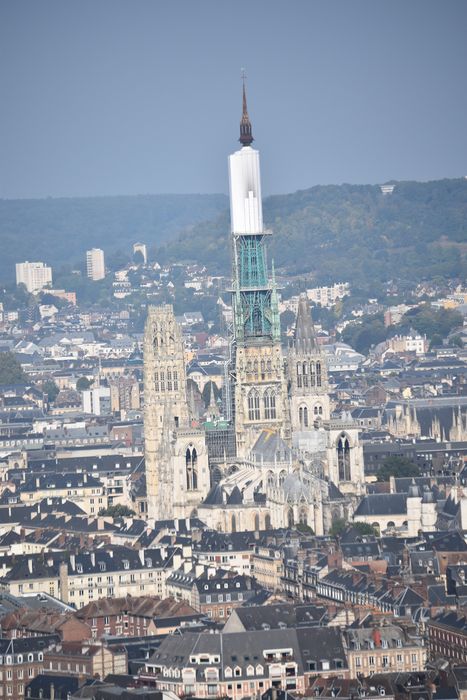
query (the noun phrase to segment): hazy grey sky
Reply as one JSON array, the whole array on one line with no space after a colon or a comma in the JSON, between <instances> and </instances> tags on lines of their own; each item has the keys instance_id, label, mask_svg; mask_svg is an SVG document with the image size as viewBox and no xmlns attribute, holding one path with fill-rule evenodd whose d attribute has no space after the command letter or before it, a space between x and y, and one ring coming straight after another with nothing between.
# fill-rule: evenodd
<instances>
[{"instance_id":1,"label":"hazy grey sky","mask_svg":"<svg viewBox=\"0 0 467 700\"><path fill-rule=\"evenodd\" d=\"M249 106L256 146L262 151L263 193L287 192L324 183L375 183L393 179L429 179L467 175L467 40L467 1L461 0L0 0L0 198L175 192L227 192L227 154L237 147L241 100L240 68L247 69Z\"/></svg>"}]
</instances>

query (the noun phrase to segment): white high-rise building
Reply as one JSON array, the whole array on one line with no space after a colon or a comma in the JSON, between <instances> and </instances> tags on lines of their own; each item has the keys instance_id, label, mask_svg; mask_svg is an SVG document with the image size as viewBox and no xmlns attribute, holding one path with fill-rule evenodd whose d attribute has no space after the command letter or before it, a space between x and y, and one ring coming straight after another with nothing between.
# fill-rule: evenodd
<instances>
[{"instance_id":1,"label":"white high-rise building","mask_svg":"<svg viewBox=\"0 0 467 700\"><path fill-rule=\"evenodd\" d=\"M26 262L16 264L16 285L23 283L26 287L29 293L34 293L38 292L48 285L52 283L52 268L47 266L42 262L30 262L26 261Z\"/></svg>"},{"instance_id":2,"label":"white high-rise building","mask_svg":"<svg viewBox=\"0 0 467 700\"><path fill-rule=\"evenodd\" d=\"M145 266L147 263L147 247L145 243L141 243L139 242L134 244L133 245L133 255L138 252L142 255L144 264Z\"/></svg>"},{"instance_id":3,"label":"white high-rise building","mask_svg":"<svg viewBox=\"0 0 467 700\"><path fill-rule=\"evenodd\" d=\"M94 281L102 280L105 276L105 272L104 251L101 249L94 248L87 251L86 255L87 277Z\"/></svg>"}]
</instances>

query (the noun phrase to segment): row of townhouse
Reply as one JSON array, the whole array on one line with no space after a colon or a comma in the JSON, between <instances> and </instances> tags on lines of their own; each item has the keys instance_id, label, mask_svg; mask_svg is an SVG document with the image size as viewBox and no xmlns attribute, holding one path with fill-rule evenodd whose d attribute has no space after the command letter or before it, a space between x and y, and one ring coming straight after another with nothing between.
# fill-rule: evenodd
<instances>
[{"instance_id":1,"label":"row of townhouse","mask_svg":"<svg viewBox=\"0 0 467 700\"><path fill-rule=\"evenodd\" d=\"M79 608L98 598L107 597L138 596L150 593L162 598L166 596L166 579L174 569L180 566L182 558L181 550L173 547L161 547L157 549L135 550L121 546L110 546L105 550L101 549L77 554L52 553L18 557L0 579L0 587L14 595L21 595L27 593L47 593Z\"/></svg>"},{"instance_id":2,"label":"row of townhouse","mask_svg":"<svg viewBox=\"0 0 467 700\"><path fill-rule=\"evenodd\" d=\"M341 633L337 628L304 627L295 629L279 629L217 634L185 632L167 637L148 661L140 675L140 683L162 690L170 690L180 697L187 695L203 698L216 696L237 699L257 696L272 688L304 693L316 676L349 678L349 670Z\"/></svg>"},{"instance_id":3,"label":"row of townhouse","mask_svg":"<svg viewBox=\"0 0 467 700\"><path fill-rule=\"evenodd\" d=\"M392 613L396 615L413 614L424 605L424 598L408 586L398 590L389 580L381 580L377 583L369 576L357 570L327 569L327 567L311 566L304 566L302 570L296 562L286 562L283 579L284 589L296 598L306 600L314 600L318 597L332 601L342 606L350 604Z\"/></svg>"}]
</instances>

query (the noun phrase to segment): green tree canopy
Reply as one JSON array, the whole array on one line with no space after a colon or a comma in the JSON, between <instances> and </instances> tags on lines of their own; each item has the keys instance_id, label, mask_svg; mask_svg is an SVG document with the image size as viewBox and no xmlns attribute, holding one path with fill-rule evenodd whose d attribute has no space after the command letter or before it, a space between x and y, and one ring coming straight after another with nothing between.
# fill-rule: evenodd
<instances>
[{"instance_id":1,"label":"green tree canopy","mask_svg":"<svg viewBox=\"0 0 467 700\"><path fill-rule=\"evenodd\" d=\"M125 505L121 504L116 504L100 510L98 514L102 516L107 516L115 518L120 517L130 517L135 515L135 511L131 509Z\"/></svg>"},{"instance_id":2,"label":"green tree canopy","mask_svg":"<svg viewBox=\"0 0 467 700\"><path fill-rule=\"evenodd\" d=\"M394 456L390 456L385 459L378 473L378 481L383 482L388 481L391 476L398 478L405 477L418 477L420 473L419 467L412 461L404 457Z\"/></svg>"},{"instance_id":3,"label":"green tree canopy","mask_svg":"<svg viewBox=\"0 0 467 700\"><path fill-rule=\"evenodd\" d=\"M59 388L56 383L52 380L46 380L42 386L42 390L47 394L49 402L53 402L56 398L59 392Z\"/></svg>"},{"instance_id":4,"label":"green tree canopy","mask_svg":"<svg viewBox=\"0 0 467 700\"><path fill-rule=\"evenodd\" d=\"M83 391L89 389L92 383L86 376L81 376L77 381L76 385L76 389L79 391Z\"/></svg>"},{"instance_id":5,"label":"green tree canopy","mask_svg":"<svg viewBox=\"0 0 467 700\"><path fill-rule=\"evenodd\" d=\"M357 521L352 524L352 527L356 530L362 535L370 535L379 536L379 529L376 528L368 523L362 522Z\"/></svg>"},{"instance_id":6,"label":"green tree canopy","mask_svg":"<svg viewBox=\"0 0 467 700\"><path fill-rule=\"evenodd\" d=\"M26 377L19 362L13 353L8 351L9 352L0 352L0 384L9 384L22 383L26 381Z\"/></svg>"}]
</instances>

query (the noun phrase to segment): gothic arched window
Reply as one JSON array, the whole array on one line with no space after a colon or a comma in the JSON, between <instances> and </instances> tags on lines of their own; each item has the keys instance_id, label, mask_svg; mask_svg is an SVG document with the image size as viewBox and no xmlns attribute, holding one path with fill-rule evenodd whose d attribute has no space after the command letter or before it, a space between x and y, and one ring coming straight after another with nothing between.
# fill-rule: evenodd
<instances>
[{"instance_id":1,"label":"gothic arched window","mask_svg":"<svg viewBox=\"0 0 467 700\"><path fill-rule=\"evenodd\" d=\"M293 511L291 508L288 510L287 517L288 527L291 528L294 526L294 516Z\"/></svg>"},{"instance_id":2,"label":"gothic arched window","mask_svg":"<svg viewBox=\"0 0 467 700\"><path fill-rule=\"evenodd\" d=\"M308 525L308 519L307 510L305 509L300 509L299 514L299 523L303 525Z\"/></svg>"},{"instance_id":3,"label":"gothic arched window","mask_svg":"<svg viewBox=\"0 0 467 700\"><path fill-rule=\"evenodd\" d=\"M174 391L178 391L178 373L175 369L173 372L173 387Z\"/></svg>"},{"instance_id":4,"label":"gothic arched window","mask_svg":"<svg viewBox=\"0 0 467 700\"><path fill-rule=\"evenodd\" d=\"M248 416L249 420L260 420L260 399L258 391L255 389L251 389L248 395Z\"/></svg>"},{"instance_id":5,"label":"gothic arched window","mask_svg":"<svg viewBox=\"0 0 467 700\"><path fill-rule=\"evenodd\" d=\"M298 363L297 366L297 387L300 388L301 388L303 384L302 373L302 363Z\"/></svg>"},{"instance_id":6,"label":"gothic arched window","mask_svg":"<svg viewBox=\"0 0 467 700\"><path fill-rule=\"evenodd\" d=\"M310 364L310 384L313 388L314 387L316 382L316 377L315 364L316 363L312 362Z\"/></svg>"},{"instance_id":7,"label":"gothic arched window","mask_svg":"<svg viewBox=\"0 0 467 700\"><path fill-rule=\"evenodd\" d=\"M308 410L307 406L301 406L299 409L299 423L301 428L305 428L309 426L308 417Z\"/></svg>"},{"instance_id":8,"label":"gothic arched window","mask_svg":"<svg viewBox=\"0 0 467 700\"><path fill-rule=\"evenodd\" d=\"M231 520L231 530L232 532L236 532L236 516L233 514L232 513Z\"/></svg>"},{"instance_id":9,"label":"gothic arched window","mask_svg":"<svg viewBox=\"0 0 467 700\"><path fill-rule=\"evenodd\" d=\"M195 446L189 445L186 451L186 482L188 491L196 490L198 485L197 470L197 452Z\"/></svg>"},{"instance_id":10,"label":"gothic arched window","mask_svg":"<svg viewBox=\"0 0 467 700\"><path fill-rule=\"evenodd\" d=\"M264 404L265 415L265 419L276 419L276 397L275 393L273 389L267 389L264 394L263 400Z\"/></svg>"},{"instance_id":11,"label":"gothic arched window","mask_svg":"<svg viewBox=\"0 0 467 700\"><path fill-rule=\"evenodd\" d=\"M158 392L159 392L159 372L155 372L154 375L155 391Z\"/></svg>"},{"instance_id":12,"label":"gothic arched window","mask_svg":"<svg viewBox=\"0 0 467 700\"><path fill-rule=\"evenodd\" d=\"M287 474L286 473L284 470L282 470L279 475L279 485L282 486L285 480Z\"/></svg>"},{"instance_id":13,"label":"gothic arched window","mask_svg":"<svg viewBox=\"0 0 467 700\"><path fill-rule=\"evenodd\" d=\"M267 530L271 529L271 518L270 514L266 514L265 517L265 529Z\"/></svg>"},{"instance_id":14,"label":"gothic arched window","mask_svg":"<svg viewBox=\"0 0 467 700\"><path fill-rule=\"evenodd\" d=\"M254 529L255 531L259 531L260 529L260 519L259 514L256 513L254 519Z\"/></svg>"},{"instance_id":15,"label":"gothic arched window","mask_svg":"<svg viewBox=\"0 0 467 700\"><path fill-rule=\"evenodd\" d=\"M345 433L342 433L339 438L337 444L338 471L339 477L339 481L351 481L350 455L350 446L349 441Z\"/></svg>"},{"instance_id":16,"label":"gothic arched window","mask_svg":"<svg viewBox=\"0 0 467 700\"><path fill-rule=\"evenodd\" d=\"M317 360L316 365L316 385L321 388L322 383L322 379L321 362Z\"/></svg>"},{"instance_id":17,"label":"gothic arched window","mask_svg":"<svg viewBox=\"0 0 467 700\"><path fill-rule=\"evenodd\" d=\"M303 364L303 385L304 387L308 387L308 365L305 361Z\"/></svg>"}]
</instances>

